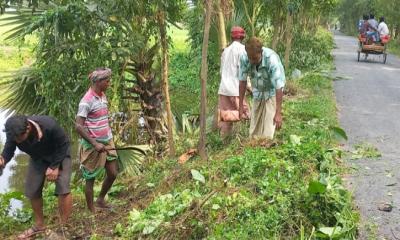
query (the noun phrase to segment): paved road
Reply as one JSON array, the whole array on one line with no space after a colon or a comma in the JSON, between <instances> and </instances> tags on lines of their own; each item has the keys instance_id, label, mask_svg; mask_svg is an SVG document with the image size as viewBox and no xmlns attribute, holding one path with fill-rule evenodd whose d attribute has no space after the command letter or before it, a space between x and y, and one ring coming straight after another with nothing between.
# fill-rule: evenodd
<instances>
[{"instance_id":1,"label":"paved road","mask_svg":"<svg viewBox=\"0 0 400 240\"><path fill-rule=\"evenodd\" d=\"M387 64L382 64L382 56L369 56L367 61L357 63L357 40L339 33L335 33L336 48L333 53L335 57L336 70L335 75L343 79L335 81L334 85L338 108L340 125L345 129L349 138L346 146L350 147L358 143L370 143L379 149L383 157L376 159L349 160L349 164L356 168L349 178L348 183L354 192L355 204L360 210L362 220L359 239L369 239L375 235L376 239L400 239L400 59L392 55L388 55ZM383 202L393 203L394 209L390 212L378 211L378 205Z\"/></svg>"}]
</instances>

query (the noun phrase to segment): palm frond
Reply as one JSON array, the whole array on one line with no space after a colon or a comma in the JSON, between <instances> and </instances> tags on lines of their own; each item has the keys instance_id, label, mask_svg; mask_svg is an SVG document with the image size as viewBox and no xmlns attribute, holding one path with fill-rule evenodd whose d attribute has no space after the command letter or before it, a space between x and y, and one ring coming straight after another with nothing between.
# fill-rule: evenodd
<instances>
[{"instance_id":1,"label":"palm frond","mask_svg":"<svg viewBox=\"0 0 400 240\"><path fill-rule=\"evenodd\" d=\"M142 167L143 162L146 155L146 152L149 148L150 147L139 145L135 146L131 146L123 147L119 148L117 147L118 160L120 171L123 175L130 176L135 176L141 174L143 168Z\"/></svg>"},{"instance_id":2,"label":"palm frond","mask_svg":"<svg viewBox=\"0 0 400 240\"><path fill-rule=\"evenodd\" d=\"M7 109L5 114L9 115L14 112L25 114L43 114L46 112L46 108L44 104L43 98L38 95L36 89L40 78L36 76L34 70L30 68L24 69L16 73L16 77L7 80L3 80L0 84L1 88L0 93L3 97L0 101L0 108Z\"/></svg>"},{"instance_id":3,"label":"palm frond","mask_svg":"<svg viewBox=\"0 0 400 240\"><path fill-rule=\"evenodd\" d=\"M118 151L130 150L137 151L144 155L146 155L146 154L145 150L142 149L138 147L132 146L128 146L130 147L121 147L114 149Z\"/></svg>"},{"instance_id":4,"label":"palm frond","mask_svg":"<svg viewBox=\"0 0 400 240\"><path fill-rule=\"evenodd\" d=\"M9 16L1 18L0 21L0 26L13 26L13 28L4 33L8 36L4 39L6 40L12 40L24 37L25 30L34 22L34 19L38 16L40 16L43 12L42 10L38 10L34 12L33 13L31 9L30 11L20 11L15 14L10 14Z\"/></svg>"}]
</instances>

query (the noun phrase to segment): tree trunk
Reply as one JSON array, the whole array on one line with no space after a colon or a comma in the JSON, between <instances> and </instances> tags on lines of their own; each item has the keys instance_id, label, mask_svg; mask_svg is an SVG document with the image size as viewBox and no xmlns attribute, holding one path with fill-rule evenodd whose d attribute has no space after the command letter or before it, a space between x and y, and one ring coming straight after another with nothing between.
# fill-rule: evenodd
<instances>
[{"instance_id":1,"label":"tree trunk","mask_svg":"<svg viewBox=\"0 0 400 240\"><path fill-rule=\"evenodd\" d=\"M276 24L275 26L274 24L274 30L273 37L271 45L271 48L276 51L277 51L277 46L280 38L281 30L281 26L280 24Z\"/></svg>"},{"instance_id":2,"label":"tree trunk","mask_svg":"<svg viewBox=\"0 0 400 240\"><path fill-rule=\"evenodd\" d=\"M293 31L293 14L289 12L288 13L286 23L286 30L285 34L286 38L285 49L285 55L284 57L285 67L286 71L289 67L290 55L292 43Z\"/></svg>"},{"instance_id":3,"label":"tree trunk","mask_svg":"<svg viewBox=\"0 0 400 240\"><path fill-rule=\"evenodd\" d=\"M281 22L281 12L280 12L276 14L274 18L275 19L273 23L274 29L273 36L271 44L271 48L276 51L277 51L277 48L279 41L281 38L283 28Z\"/></svg>"},{"instance_id":4,"label":"tree trunk","mask_svg":"<svg viewBox=\"0 0 400 240\"><path fill-rule=\"evenodd\" d=\"M140 52L135 53L135 55L127 64L125 71L135 76L134 80L136 83L132 88L126 89L130 93L139 96L141 107L146 121L145 125L149 135L150 136L149 143L154 145L154 151L157 156L161 156L165 149L164 142L166 142L166 135L168 131L162 115L162 95L161 90L156 83L156 75L152 67L155 57L159 51L159 46L157 42L151 47L143 47Z\"/></svg>"},{"instance_id":5,"label":"tree trunk","mask_svg":"<svg viewBox=\"0 0 400 240\"><path fill-rule=\"evenodd\" d=\"M161 76L162 84L162 88L165 100L165 104L167 115L168 138L169 152L169 156L171 157L175 156L175 149L173 137L173 124L171 107L170 100L169 92L168 75L168 46L166 28L165 16L165 12L161 11L160 10L158 18L160 31L161 42L162 54L162 78Z\"/></svg>"},{"instance_id":6,"label":"tree trunk","mask_svg":"<svg viewBox=\"0 0 400 240\"><path fill-rule=\"evenodd\" d=\"M218 28L217 26L218 32L218 37L220 54L220 56L223 50L228 44L226 36L225 15L223 11L222 12L222 7L227 7L222 5L225 3L221 2L224 0L216 0L215 5L217 10L218 20ZM212 125L212 130L215 131L218 129L219 117L218 112L219 114L219 110L217 106L214 112L213 120Z\"/></svg>"},{"instance_id":7,"label":"tree trunk","mask_svg":"<svg viewBox=\"0 0 400 240\"><path fill-rule=\"evenodd\" d=\"M255 36L255 28L254 23L252 17L251 17L247 7L246 2L245 0L242 0L243 5L245 12L245 14L246 16L251 29L251 36ZM253 2L252 2L253 4L255 3Z\"/></svg>"},{"instance_id":8,"label":"tree trunk","mask_svg":"<svg viewBox=\"0 0 400 240\"><path fill-rule=\"evenodd\" d=\"M210 30L211 16L212 0L205 0L206 8L206 13L204 26L204 30L202 50L201 73L200 72L201 84L201 103L200 110L201 108L200 115L200 137L198 147L199 154L202 159L205 160L207 159L206 146L206 111L207 97L206 86L208 66L207 60L208 52L209 32Z\"/></svg>"},{"instance_id":9,"label":"tree trunk","mask_svg":"<svg viewBox=\"0 0 400 240\"><path fill-rule=\"evenodd\" d=\"M227 45L226 31L224 15L221 8L221 0L217 0L215 4L216 6L218 17L218 35L220 51L221 52Z\"/></svg>"}]
</instances>

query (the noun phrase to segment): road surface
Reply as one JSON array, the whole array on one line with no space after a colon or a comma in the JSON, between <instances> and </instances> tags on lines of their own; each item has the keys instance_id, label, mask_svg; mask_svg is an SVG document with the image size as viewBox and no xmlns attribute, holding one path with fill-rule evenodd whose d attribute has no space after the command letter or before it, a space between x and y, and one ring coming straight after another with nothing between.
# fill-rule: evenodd
<instances>
[{"instance_id":1,"label":"road surface","mask_svg":"<svg viewBox=\"0 0 400 240\"><path fill-rule=\"evenodd\" d=\"M336 48L333 52L335 59L336 69L334 73L336 79L334 86L338 109L338 115L340 124L350 138L345 145L350 149L356 144L371 144L377 148L383 157L371 159L348 160L348 164L356 169L350 172L347 183L353 191L356 206L360 211L361 216L360 233L359 239L400 239L400 59L392 55L388 55L386 64L382 63L384 57L369 55L367 61L357 62L357 39L335 32L335 38ZM393 205L391 213L378 210L379 205L383 203L389 203Z\"/></svg>"}]
</instances>

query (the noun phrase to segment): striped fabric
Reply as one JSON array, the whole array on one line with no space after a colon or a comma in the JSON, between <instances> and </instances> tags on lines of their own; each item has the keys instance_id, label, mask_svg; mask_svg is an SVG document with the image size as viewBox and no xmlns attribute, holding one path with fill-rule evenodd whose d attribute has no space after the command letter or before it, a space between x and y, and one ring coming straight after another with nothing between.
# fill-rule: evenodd
<instances>
[{"instance_id":1,"label":"striped fabric","mask_svg":"<svg viewBox=\"0 0 400 240\"><path fill-rule=\"evenodd\" d=\"M112 139L111 129L109 125L108 114L108 102L106 97L104 93L100 96L94 91L90 88L86 93L79 103L79 107L77 115L86 119L85 123L85 127L87 128L89 135L97 140L102 141L108 141Z\"/></svg>"}]
</instances>

